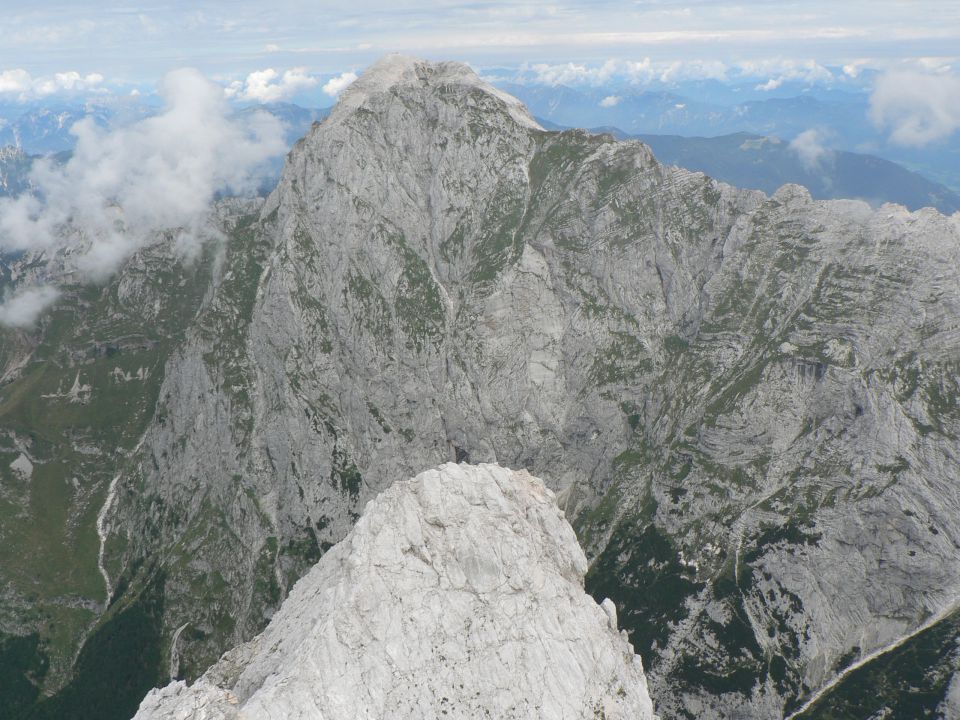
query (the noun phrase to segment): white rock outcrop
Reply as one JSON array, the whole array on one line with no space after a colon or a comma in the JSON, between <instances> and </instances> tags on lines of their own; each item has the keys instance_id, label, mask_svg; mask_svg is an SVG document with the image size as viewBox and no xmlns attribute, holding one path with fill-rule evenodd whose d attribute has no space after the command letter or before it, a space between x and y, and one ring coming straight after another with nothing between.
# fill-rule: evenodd
<instances>
[{"instance_id":1,"label":"white rock outcrop","mask_svg":"<svg viewBox=\"0 0 960 720\"><path fill-rule=\"evenodd\" d=\"M298 583L264 633L228 653L191 687L177 681L146 696L135 719L318 718L329 720L368 718L597 718L642 720L654 717L640 658L617 628L613 603L597 604L582 590L587 561L552 492L533 476L494 465L445 465L395 484L370 503L355 528Z\"/></svg>"}]
</instances>

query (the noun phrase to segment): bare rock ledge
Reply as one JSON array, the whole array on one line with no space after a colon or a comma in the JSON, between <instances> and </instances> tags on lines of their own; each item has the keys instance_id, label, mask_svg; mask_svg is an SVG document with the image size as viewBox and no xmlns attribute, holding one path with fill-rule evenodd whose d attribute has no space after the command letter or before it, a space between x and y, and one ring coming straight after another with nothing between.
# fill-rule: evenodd
<instances>
[{"instance_id":1,"label":"bare rock ledge","mask_svg":"<svg viewBox=\"0 0 960 720\"><path fill-rule=\"evenodd\" d=\"M394 484L369 504L353 530L300 581L262 634L227 653L191 687L180 681L151 692L141 704L135 720L314 718L331 720L427 718L653 719L653 712L640 659L618 627L612 602L599 605L582 590L587 561L552 492L530 474L493 465L447 464Z\"/></svg>"}]
</instances>

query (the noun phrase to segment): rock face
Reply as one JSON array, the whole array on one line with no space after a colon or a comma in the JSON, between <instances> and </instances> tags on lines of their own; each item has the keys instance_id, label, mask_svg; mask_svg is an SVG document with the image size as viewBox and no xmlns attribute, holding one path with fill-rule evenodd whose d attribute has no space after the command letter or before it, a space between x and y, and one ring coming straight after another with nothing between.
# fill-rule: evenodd
<instances>
[{"instance_id":1,"label":"rock face","mask_svg":"<svg viewBox=\"0 0 960 720\"><path fill-rule=\"evenodd\" d=\"M181 680L150 694L141 705L136 720L311 717L326 720L452 718L499 718L651 720L653 715L639 656L618 632L613 604L598 605L582 590L587 561L552 494L537 478L493 465L445 465L392 486L369 504L352 532L299 581L262 635L228 653L189 689Z\"/></svg>"},{"instance_id":2,"label":"rock face","mask_svg":"<svg viewBox=\"0 0 960 720\"><path fill-rule=\"evenodd\" d=\"M29 187L29 181L28 177L33 159L24 153L19 147L9 146L0 146L0 197L19 194Z\"/></svg>"},{"instance_id":3,"label":"rock face","mask_svg":"<svg viewBox=\"0 0 960 720\"><path fill-rule=\"evenodd\" d=\"M108 298L49 323L45 343L76 326L87 328L72 347L29 365L0 394L3 421L20 423L0 463L17 506L6 512L29 542L69 530L85 539L83 597L96 599L71 625L84 633L100 617L78 660L77 692L109 662L140 670L133 708L152 683L199 676L225 651L260 633L296 581L351 530L363 506L396 479L447 461L494 462L531 471L556 492L590 559L587 592L613 601L644 666L660 716L765 720L792 714L853 665L884 654L922 626L951 639L960 590L960 540L957 444L960 424L960 216L848 201L816 202L799 186L785 186L769 197L658 163L645 145L577 131L543 132L517 102L490 88L463 65L390 57L369 69L291 152L281 182L259 213L230 222L228 240L198 273L166 277L134 263L118 275ZM937 643L922 666L945 669L918 678L861 668L843 680L884 676L890 688L926 688L920 704L932 713L948 693L951 643ZM44 513L53 530L36 534L22 510L33 488L69 488L76 475L83 495L68 516ZM89 455L77 427L92 423L108 443L107 418L125 433L123 454ZM61 469L48 441L25 444L50 424L79 460ZM0 346L6 365L19 367L34 338ZM92 399L87 406L64 399L79 370ZM22 451L35 466L28 484L8 467ZM18 569L20 598L30 596L36 562ZM50 564L49 598L75 597L57 583L64 574ZM140 367L151 372L135 403L114 400L133 392ZM159 322L177 331L158 338L138 338ZM136 409L137 425L121 424L115 410ZM118 647L140 664L116 661ZM104 346L104 324L117 338Z\"/></svg>"},{"instance_id":4,"label":"rock face","mask_svg":"<svg viewBox=\"0 0 960 720\"><path fill-rule=\"evenodd\" d=\"M391 57L372 67L345 93L335 111L292 150L281 182L242 244L228 249L222 279L166 368L156 417L106 516L105 568L125 592L118 605L160 597L164 651L178 628L179 672L195 678L225 649L257 634L294 581L348 532L364 504L396 478L447 460L494 461L531 470L556 490L592 561L586 587L597 597L612 597L646 667L659 712L668 716L771 718L790 713L848 664L896 642L929 618L949 611L960 596L956 439L959 435L960 217L849 201L816 202L799 186L786 186L771 197L658 164L646 145L578 132L542 132L519 104L488 87L465 66Z\"/></svg>"}]
</instances>

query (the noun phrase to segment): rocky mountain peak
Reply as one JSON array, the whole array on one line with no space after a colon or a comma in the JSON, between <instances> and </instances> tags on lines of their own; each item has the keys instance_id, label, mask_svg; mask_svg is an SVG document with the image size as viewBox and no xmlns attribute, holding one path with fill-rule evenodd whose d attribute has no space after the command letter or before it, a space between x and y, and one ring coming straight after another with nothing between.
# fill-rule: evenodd
<instances>
[{"instance_id":1,"label":"rocky mountain peak","mask_svg":"<svg viewBox=\"0 0 960 720\"><path fill-rule=\"evenodd\" d=\"M795 186L769 197L657 162L644 145L578 131L542 132L517 121L506 102L460 65L392 59L361 78L334 113L290 153L282 181L259 215L237 223L209 299L174 350L157 360L147 426L102 513L101 565L114 588L126 587L97 632L109 639L132 613L146 613L155 639L140 643L186 678L198 678L224 651L261 633L292 584L350 531L366 503L398 479L454 458L528 468L557 491L590 557L589 594L614 601L664 717L781 718L846 682L840 673L929 629L952 639L950 622L960 626L955 441L960 436L956 318L960 315L958 218L850 201L817 202ZM115 386L80 367L96 402ZM47 397L71 388L77 369L68 374L42 388ZM89 640L87 668L114 658ZM937 659L945 679L955 671L952 644ZM246 703L243 686L210 680ZM152 307L160 289L137 295L137 306ZM123 283L156 275L131 268ZM134 373L142 361L132 355L123 367Z\"/></svg>"},{"instance_id":2,"label":"rocky mountain peak","mask_svg":"<svg viewBox=\"0 0 960 720\"><path fill-rule=\"evenodd\" d=\"M136 719L314 717L329 719L453 717L653 719L641 661L618 628L612 603L597 604L582 590L587 561L552 494L537 477L492 465L469 466L450 463L397 483L369 503L354 529L299 582L262 635L228 653L190 688L178 681L147 696Z\"/></svg>"},{"instance_id":3,"label":"rocky mountain peak","mask_svg":"<svg viewBox=\"0 0 960 720\"><path fill-rule=\"evenodd\" d=\"M367 69L360 78L345 90L331 116L331 123L361 107L370 108L375 99L386 94L436 93L442 90L453 93L454 98L475 90L496 98L511 117L526 128L541 129L524 105L518 100L481 79L471 67L465 63L448 61L435 63L399 54L391 54L382 58Z\"/></svg>"}]
</instances>

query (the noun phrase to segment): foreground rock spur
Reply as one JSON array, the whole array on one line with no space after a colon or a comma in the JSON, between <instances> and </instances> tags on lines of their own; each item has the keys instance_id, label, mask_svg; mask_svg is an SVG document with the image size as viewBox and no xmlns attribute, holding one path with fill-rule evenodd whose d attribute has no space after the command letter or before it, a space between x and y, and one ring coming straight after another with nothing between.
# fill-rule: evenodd
<instances>
[{"instance_id":1,"label":"foreground rock spur","mask_svg":"<svg viewBox=\"0 0 960 720\"><path fill-rule=\"evenodd\" d=\"M641 662L617 626L615 610L609 600L598 606L582 589L587 562L552 493L534 476L493 465L444 465L393 485L369 504L353 531L301 579L263 634L229 652L190 688L182 680L150 693L140 707L136 720L186 718L321 718L328 720L363 718L619 718L639 720L654 718Z\"/></svg>"}]
</instances>

